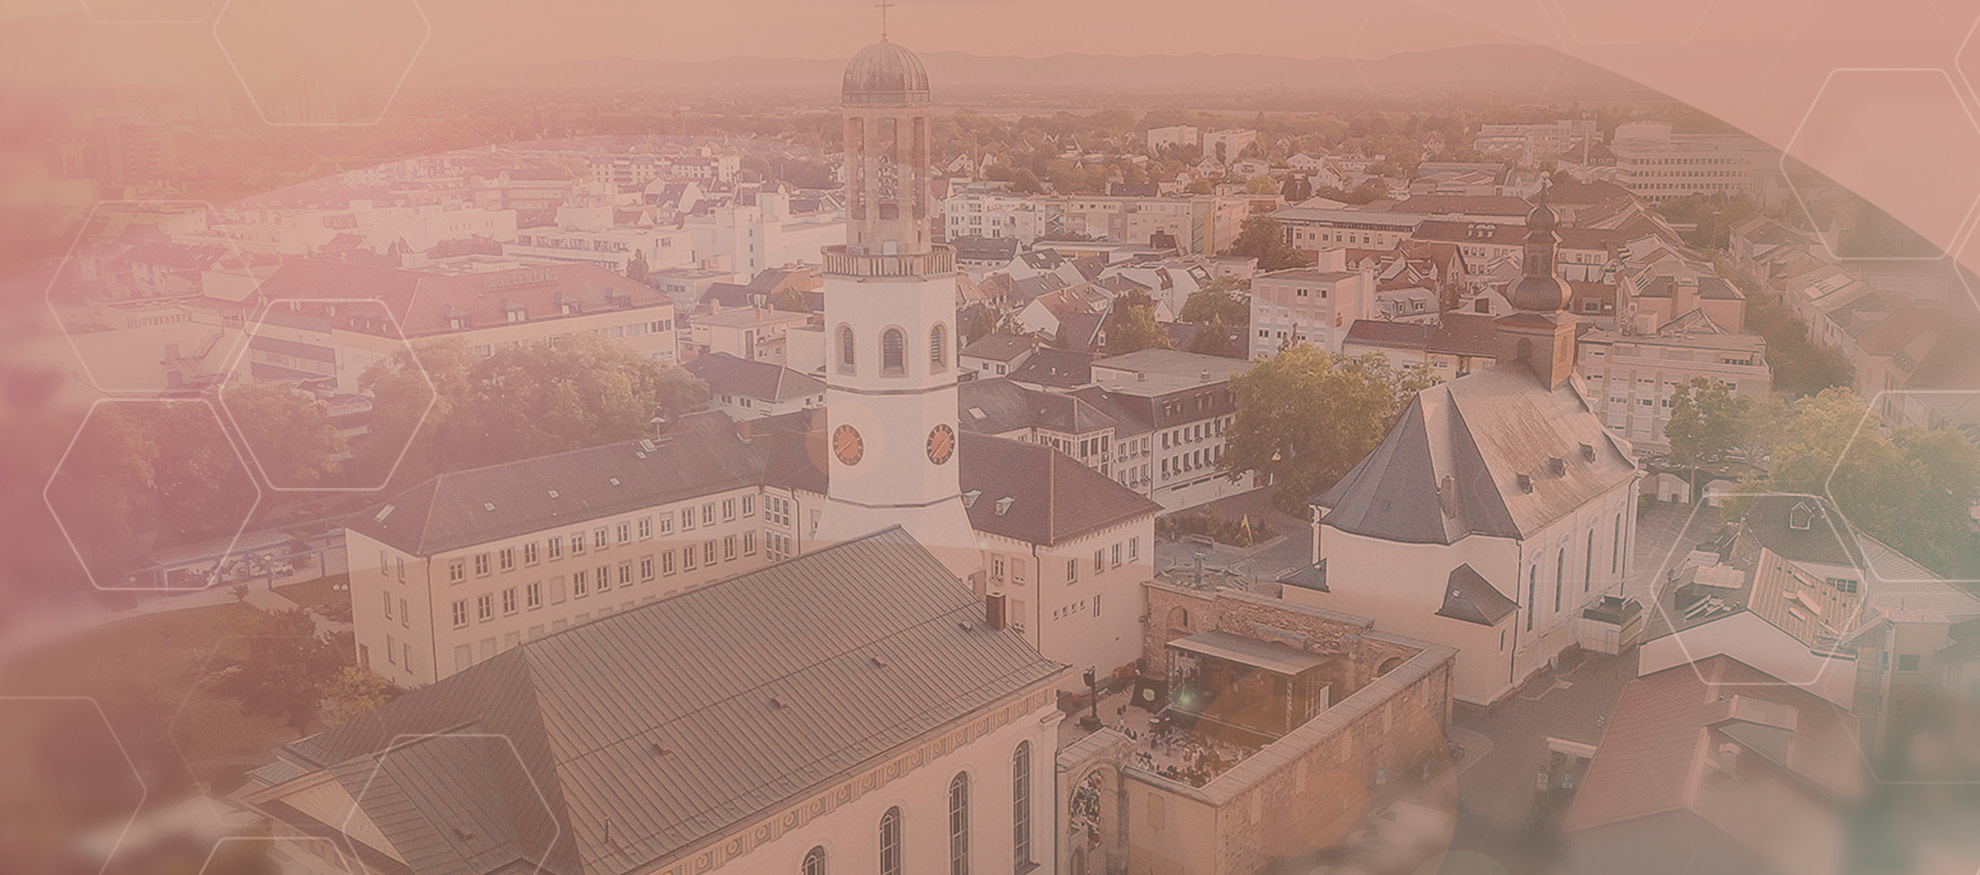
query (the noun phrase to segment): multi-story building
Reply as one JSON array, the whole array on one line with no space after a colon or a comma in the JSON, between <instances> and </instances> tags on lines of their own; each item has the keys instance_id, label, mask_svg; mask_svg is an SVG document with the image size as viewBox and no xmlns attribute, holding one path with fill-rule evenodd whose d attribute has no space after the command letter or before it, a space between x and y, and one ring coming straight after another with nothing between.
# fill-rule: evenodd
<instances>
[{"instance_id":1,"label":"multi-story building","mask_svg":"<svg viewBox=\"0 0 1980 875\"><path fill-rule=\"evenodd\" d=\"M708 384L710 405L738 420L785 414L823 406L825 399L825 383L818 378L770 361L744 359L727 353L711 353L690 359L685 366L688 371Z\"/></svg>"},{"instance_id":2,"label":"multi-story building","mask_svg":"<svg viewBox=\"0 0 1980 875\"><path fill-rule=\"evenodd\" d=\"M1249 367L1248 361L1169 350L1152 349L1092 361L1090 384L1072 393L1114 421L1111 467L1114 479L1159 502L1168 511L1176 511L1253 487L1248 476L1234 480L1217 470L1236 411L1229 378Z\"/></svg>"},{"instance_id":3,"label":"multi-story building","mask_svg":"<svg viewBox=\"0 0 1980 875\"><path fill-rule=\"evenodd\" d=\"M1076 195L1045 198L1040 201L1061 213L1068 228L1095 236L1146 247L1161 239L1181 254L1207 254L1222 251L1233 243L1249 210L1246 198L1209 195L1162 197Z\"/></svg>"},{"instance_id":4,"label":"multi-story building","mask_svg":"<svg viewBox=\"0 0 1980 875\"><path fill-rule=\"evenodd\" d=\"M1590 330L1580 337L1577 369L1585 381L1596 413L1615 434L1628 438L1640 451L1658 452L1670 446L1665 432L1672 410L1674 392L1700 378L1728 387L1737 397L1764 398L1772 389L1772 373L1765 359L1765 340L1757 335L1729 332L1694 310L1690 316L1661 326L1650 334L1626 333L1605 329Z\"/></svg>"},{"instance_id":5,"label":"multi-story building","mask_svg":"<svg viewBox=\"0 0 1980 875\"><path fill-rule=\"evenodd\" d=\"M1483 155L1513 155L1525 160L1550 157L1566 154L1578 156L1583 148L1597 141L1596 122L1591 118L1578 119L1563 119L1544 124L1481 124L1472 146Z\"/></svg>"},{"instance_id":6,"label":"multi-story building","mask_svg":"<svg viewBox=\"0 0 1980 875\"><path fill-rule=\"evenodd\" d=\"M1203 155L1227 163L1238 160L1246 148L1258 142L1259 135L1256 130L1232 128L1202 133Z\"/></svg>"},{"instance_id":7,"label":"multi-story building","mask_svg":"<svg viewBox=\"0 0 1980 875\"><path fill-rule=\"evenodd\" d=\"M783 365L790 360L788 345L789 332L811 323L811 314L763 306L732 308L718 307L716 312L694 315L688 325L689 336L682 344L683 359L712 354L727 354L741 359Z\"/></svg>"},{"instance_id":8,"label":"multi-story building","mask_svg":"<svg viewBox=\"0 0 1980 875\"><path fill-rule=\"evenodd\" d=\"M1780 197L1778 152L1742 134L1675 134L1668 123L1643 121L1619 124L1610 146L1616 157L1616 182L1641 200L1656 202L1697 194L1750 194L1770 204Z\"/></svg>"},{"instance_id":9,"label":"multi-story building","mask_svg":"<svg viewBox=\"0 0 1980 875\"><path fill-rule=\"evenodd\" d=\"M1346 269L1346 249L1320 249L1315 267L1286 269L1254 277L1250 299L1249 354L1254 359L1269 356L1290 343L1308 342L1337 354L1351 325L1357 320L1374 316L1376 284L1373 271Z\"/></svg>"},{"instance_id":10,"label":"multi-story building","mask_svg":"<svg viewBox=\"0 0 1980 875\"><path fill-rule=\"evenodd\" d=\"M963 872L1028 871L1059 859L1056 794L1058 710L1053 692L1075 672L1040 653L897 527L629 609L623 602L557 635L531 639L348 723L283 746L274 765L256 772L239 798L266 817L285 856L304 871L341 871L345 852L365 860L368 871L493 874L540 871L667 875L712 871L904 873L941 861ZM311 857L312 840L326 837L337 852Z\"/></svg>"},{"instance_id":11,"label":"multi-story building","mask_svg":"<svg viewBox=\"0 0 1980 875\"><path fill-rule=\"evenodd\" d=\"M585 207L566 206L558 210L556 226L523 229L512 234L513 241L503 244L504 255L532 260L597 264L622 274L635 253L642 255L650 271L686 267L696 263L692 237L687 231L674 228L625 226L614 225L613 209L609 206Z\"/></svg>"},{"instance_id":12,"label":"multi-story building","mask_svg":"<svg viewBox=\"0 0 1980 875\"><path fill-rule=\"evenodd\" d=\"M1146 132L1147 149L1151 153L1156 153L1166 148L1197 147L1202 141L1202 133L1200 127L1193 125L1171 125L1151 128Z\"/></svg>"},{"instance_id":13,"label":"multi-story building","mask_svg":"<svg viewBox=\"0 0 1980 875\"><path fill-rule=\"evenodd\" d=\"M1384 209L1365 209L1342 206L1293 206L1270 214L1282 225L1289 246L1304 251L1349 247L1369 249L1391 249L1412 236L1429 218L1428 214Z\"/></svg>"},{"instance_id":14,"label":"multi-story building","mask_svg":"<svg viewBox=\"0 0 1980 875\"><path fill-rule=\"evenodd\" d=\"M245 303L247 313L258 315L242 365L249 380L320 381L339 394L355 394L367 368L429 338L456 338L474 355L487 356L506 348L556 342L571 335L589 334L663 362L677 359L675 308L670 298L592 263L547 265L454 275L315 260L287 260Z\"/></svg>"},{"instance_id":15,"label":"multi-story building","mask_svg":"<svg viewBox=\"0 0 1980 875\"><path fill-rule=\"evenodd\" d=\"M1015 240L1022 246L1027 246L1053 230L1060 224L1060 217L1049 205L1020 196L998 191L964 191L951 193L943 202L944 236L951 241L966 237Z\"/></svg>"}]
</instances>

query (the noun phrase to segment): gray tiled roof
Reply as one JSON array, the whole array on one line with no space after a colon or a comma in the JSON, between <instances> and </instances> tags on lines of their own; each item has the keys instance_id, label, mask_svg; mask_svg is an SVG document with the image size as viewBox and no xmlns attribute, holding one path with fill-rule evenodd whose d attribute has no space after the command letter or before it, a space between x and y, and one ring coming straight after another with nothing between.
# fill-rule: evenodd
<instances>
[{"instance_id":1,"label":"gray tiled roof","mask_svg":"<svg viewBox=\"0 0 1980 875\"><path fill-rule=\"evenodd\" d=\"M1467 563L1459 565L1450 573L1443 603L1437 615L1483 625L1493 625L1515 610L1518 605L1492 585Z\"/></svg>"},{"instance_id":2,"label":"gray tiled roof","mask_svg":"<svg viewBox=\"0 0 1980 875\"><path fill-rule=\"evenodd\" d=\"M1113 420L1085 401L1072 395L1032 389L1003 378L970 380L958 385L958 423L963 429L984 434L999 435L1025 428L1040 427L1067 434L1080 434L1113 426Z\"/></svg>"},{"instance_id":3,"label":"gray tiled roof","mask_svg":"<svg viewBox=\"0 0 1980 875\"><path fill-rule=\"evenodd\" d=\"M787 401L823 395L827 389L824 381L776 363L748 360L725 353L713 353L700 356L684 365L689 372L707 382L711 390L718 394L726 393L775 402Z\"/></svg>"},{"instance_id":4,"label":"gray tiled roof","mask_svg":"<svg viewBox=\"0 0 1980 875\"><path fill-rule=\"evenodd\" d=\"M1041 545L1053 545L1160 511L1160 505L1065 454L1043 445L966 432L959 436L959 479L962 490L979 493L966 511L975 530ZM1011 501L1001 514L997 505L1007 497Z\"/></svg>"},{"instance_id":5,"label":"gray tiled roof","mask_svg":"<svg viewBox=\"0 0 1980 875\"><path fill-rule=\"evenodd\" d=\"M683 417L647 451L638 440L437 475L356 516L347 527L412 555L428 555L543 530L563 523L587 520L763 482L769 448L740 441L730 418L718 412L705 412Z\"/></svg>"},{"instance_id":6,"label":"gray tiled roof","mask_svg":"<svg viewBox=\"0 0 1980 875\"><path fill-rule=\"evenodd\" d=\"M933 557L897 527L527 642L354 721L290 745L288 757L328 768L356 792L373 772L386 779L359 802L400 849L415 849L415 872L465 873L529 872L529 857L544 860L546 873L623 873L648 870L885 757L901 746L1066 671L1038 654L1015 632L984 627L980 602ZM436 734L493 734L515 745L423 740L388 749L395 738Z\"/></svg>"},{"instance_id":7,"label":"gray tiled roof","mask_svg":"<svg viewBox=\"0 0 1980 875\"><path fill-rule=\"evenodd\" d=\"M1531 535L1554 520L1617 488L1637 475L1632 458L1608 432L1572 383L1549 392L1521 362L1500 364L1422 391L1379 445L1334 486L1313 501L1328 510L1322 521L1341 530L1392 541L1448 544L1470 534L1518 538ZM1448 505L1440 496L1440 481L1451 477Z\"/></svg>"}]
</instances>

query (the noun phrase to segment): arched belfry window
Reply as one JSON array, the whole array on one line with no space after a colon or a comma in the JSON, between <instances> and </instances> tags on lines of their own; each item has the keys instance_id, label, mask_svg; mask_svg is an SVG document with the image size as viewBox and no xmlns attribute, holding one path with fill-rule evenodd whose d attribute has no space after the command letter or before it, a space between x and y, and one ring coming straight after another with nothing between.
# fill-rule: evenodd
<instances>
[{"instance_id":1,"label":"arched belfry window","mask_svg":"<svg viewBox=\"0 0 1980 875\"><path fill-rule=\"evenodd\" d=\"M905 375L906 369L905 333L897 328L889 328L883 332L881 341L882 369L883 375L894 376Z\"/></svg>"},{"instance_id":2,"label":"arched belfry window","mask_svg":"<svg viewBox=\"0 0 1980 875\"><path fill-rule=\"evenodd\" d=\"M849 326L843 325L838 330L838 354L839 372L846 374L851 374L855 372L857 357L853 330Z\"/></svg>"},{"instance_id":3,"label":"arched belfry window","mask_svg":"<svg viewBox=\"0 0 1980 875\"><path fill-rule=\"evenodd\" d=\"M947 346L946 329L943 324L937 323L930 331L930 366L932 372L940 372L947 369Z\"/></svg>"},{"instance_id":4,"label":"arched belfry window","mask_svg":"<svg viewBox=\"0 0 1980 875\"><path fill-rule=\"evenodd\" d=\"M801 875L826 875L827 871L825 849L821 846L815 846L804 857L801 868Z\"/></svg>"}]
</instances>

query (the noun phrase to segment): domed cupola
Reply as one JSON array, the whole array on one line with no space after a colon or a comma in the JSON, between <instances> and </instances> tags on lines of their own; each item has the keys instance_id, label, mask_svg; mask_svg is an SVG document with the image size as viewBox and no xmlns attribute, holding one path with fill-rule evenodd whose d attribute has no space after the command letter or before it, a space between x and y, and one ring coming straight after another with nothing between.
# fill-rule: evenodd
<instances>
[{"instance_id":1,"label":"domed cupola","mask_svg":"<svg viewBox=\"0 0 1980 875\"><path fill-rule=\"evenodd\" d=\"M1512 285L1508 296L1513 307L1519 311L1548 313L1561 311L1569 305L1571 290L1567 283L1556 275L1556 251L1559 238L1555 231L1557 216L1547 202L1546 191L1544 187L1534 200L1534 207L1525 220L1528 232L1524 245L1522 259L1523 276Z\"/></svg>"},{"instance_id":2,"label":"domed cupola","mask_svg":"<svg viewBox=\"0 0 1980 875\"><path fill-rule=\"evenodd\" d=\"M842 93L843 102L847 104L890 105L926 104L929 99L929 79L922 61L911 51L882 37L881 41L868 46L853 57L844 73Z\"/></svg>"}]
</instances>

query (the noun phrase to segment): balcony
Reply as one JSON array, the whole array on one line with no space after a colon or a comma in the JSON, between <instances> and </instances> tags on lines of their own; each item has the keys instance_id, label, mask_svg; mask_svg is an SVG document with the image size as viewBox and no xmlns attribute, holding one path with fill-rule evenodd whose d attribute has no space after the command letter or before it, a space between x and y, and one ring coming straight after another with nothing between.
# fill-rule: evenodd
<instances>
[{"instance_id":1,"label":"balcony","mask_svg":"<svg viewBox=\"0 0 1980 875\"><path fill-rule=\"evenodd\" d=\"M823 247L824 273L859 277L919 277L949 274L956 272L956 257L954 247L944 244L935 244L931 252L923 254L905 254L889 255L852 253L843 245Z\"/></svg>"}]
</instances>

